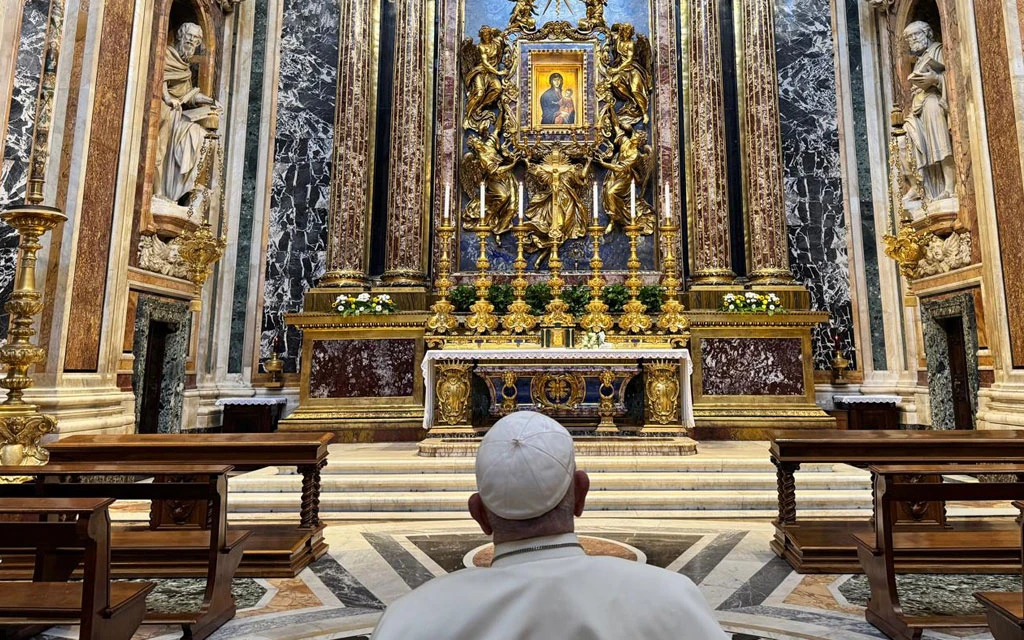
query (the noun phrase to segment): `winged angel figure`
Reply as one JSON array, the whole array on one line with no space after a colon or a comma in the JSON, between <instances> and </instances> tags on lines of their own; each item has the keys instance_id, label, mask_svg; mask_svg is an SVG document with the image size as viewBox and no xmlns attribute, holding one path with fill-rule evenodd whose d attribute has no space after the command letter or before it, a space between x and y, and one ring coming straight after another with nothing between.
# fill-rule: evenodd
<instances>
[{"instance_id":1,"label":"winged angel figure","mask_svg":"<svg viewBox=\"0 0 1024 640\"><path fill-rule=\"evenodd\" d=\"M482 181L485 185L485 202L487 220L493 223L493 232L497 237L510 230L513 224L513 219L518 209L518 192L513 170L517 162L516 158L507 163L501 151L497 132L491 132L487 138L469 137L467 144L470 148L463 158L460 174L462 186L466 193L474 197L463 215L464 225L475 224L479 219L479 186Z\"/></svg>"},{"instance_id":2,"label":"winged angel figure","mask_svg":"<svg viewBox=\"0 0 1024 640\"><path fill-rule=\"evenodd\" d=\"M623 102L622 108L612 114L618 127L632 126L640 122L646 125L649 121L649 102L652 80L650 72L652 57L652 52L649 39L644 34L636 35L634 25L618 23L611 26L613 59L607 73L610 88L614 97Z\"/></svg>"},{"instance_id":3,"label":"winged angel figure","mask_svg":"<svg viewBox=\"0 0 1024 640\"><path fill-rule=\"evenodd\" d=\"M501 129L500 113L496 115L493 110L502 93L502 79L507 73L498 68L505 49L505 43L500 30L494 27L484 26L479 31L479 44L474 43L471 37L464 39L460 49L460 60L467 97L463 128L485 135L491 125L497 130Z\"/></svg>"},{"instance_id":4,"label":"winged angel figure","mask_svg":"<svg viewBox=\"0 0 1024 640\"><path fill-rule=\"evenodd\" d=\"M645 132L626 127L618 133L615 143L617 151L610 160L601 159L597 160L608 172L603 183L602 194L602 204L609 217L609 232L614 224L624 225L630 223L630 197L631 187L635 180L637 190L636 213L636 220L645 235L653 233L655 224L655 216L651 207L642 196L653 168L653 156Z\"/></svg>"}]
</instances>

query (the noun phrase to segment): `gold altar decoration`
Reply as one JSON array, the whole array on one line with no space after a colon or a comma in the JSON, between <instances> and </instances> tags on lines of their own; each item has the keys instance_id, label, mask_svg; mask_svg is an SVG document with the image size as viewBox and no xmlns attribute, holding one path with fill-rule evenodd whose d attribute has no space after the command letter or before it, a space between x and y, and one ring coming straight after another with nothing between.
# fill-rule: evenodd
<instances>
[{"instance_id":1,"label":"gold altar decoration","mask_svg":"<svg viewBox=\"0 0 1024 640\"><path fill-rule=\"evenodd\" d=\"M925 256L925 249L935 236L926 231L919 231L912 226L912 221L904 206L901 195L902 173L900 167L901 142L906 135L902 110L896 106L891 113L890 160L889 174L890 184L890 213L889 217L890 227L897 229L896 234L886 234L883 238L885 255L897 262L901 275L908 279L915 279L918 275L918 265Z\"/></svg>"},{"instance_id":2,"label":"gold altar decoration","mask_svg":"<svg viewBox=\"0 0 1024 640\"><path fill-rule=\"evenodd\" d=\"M601 298L606 282L601 273L603 265L600 255L600 243L604 233L604 228L597 223L588 228L593 242L593 251L590 263L591 271L591 276L588 282L592 296L586 307L587 312L580 320L581 327L589 332L598 333L609 330L615 323L607 312L608 307Z\"/></svg>"},{"instance_id":3,"label":"gold altar decoration","mask_svg":"<svg viewBox=\"0 0 1024 640\"><path fill-rule=\"evenodd\" d=\"M435 283L438 298L431 307L432 313L426 324L428 331L437 334L447 334L458 326L458 320L454 314L455 308L449 299L450 290L453 283L450 276L451 264L450 244L455 232L455 227L446 220L437 229L441 250L438 266L438 277Z\"/></svg>"},{"instance_id":4,"label":"gold altar decoration","mask_svg":"<svg viewBox=\"0 0 1024 640\"><path fill-rule=\"evenodd\" d=\"M652 320L646 313L646 307L638 298L639 290L642 284L639 274L641 263L637 254L637 241L642 230L640 225L635 221L625 227L626 233L630 241L630 256L627 262L627 267L629 271L625 284L630 294L630 300L623 306L623 313L619 321L619 326L625 333L630 334L644 333L652 327Z\"/></svg>"},{"instance_id":5,"label":"gold altar decoration","mask_svg":"<svg viewBox=\"0 0 1024 640\"><path fill-rule=\"evenodd\" d=\"M680 397L679 366L677 361L659 361L644 363L646 412L648 423L644 428L671 427L677 430L680 418Z\"/></svg>"},{"instance_id":6,"label":"gold altar decoration","mask_svg":"<svg viewBox=\"0 0 1024 640\"><path fill-rule=\"evenodd\" d=\"M213 233L212 228L208 220L204 220L201 224L191 231L187 231L179 237L179 254L186 267L186 278L196 286L196 294L190 304L190 311L201 311L201 288L212 273L214 263L220 260L227 245L227 240L225 234L218 237Z\"/></svg>"},{"instance_id":7,"label":"gold altar decoration","mask_svg":"<svg viewBox=\"0 0 1024 640\"><path fill-rule=\"evenodd\" d=\"M584 399L586 387L584 378L580 374L569 372L571 373L544 373L531 379L530 386L531 399L536 406L552 409L576 409Z\"/></svg>"},{"instance_id":8,"label":"gold altar decoration","mask_svg":"<svg viewBox=\"0 0 1024 640\"><path fill-rule=\"evenodd\" d=\"M512 228L517 241L517 257L513 264L515 272L515 277L512 282L515 298L501 322L504 328L513 334L521 334L532 330L537 324L538 320L532 313L530 305L523 298L528 282L525 277L525 271L527 264L524 254L524 243L528 230L525 225L519 224Z\"/></svg>"},{"instance_id":9,"label":"gold altar decoration","mask_svg":"<svg viewBox=\"0 0 1024 640\"><path fill-rule=\"evenodd\" d=\"M472 313L467 319L466 326L478 334L490 333L498 327L497 317L493 314L494 306L488 299L489 291L492 281L489 275L489 262L487 256L487 239L490 234L490 227L486 225L482 217L473 229L478 236L479 242L479 255L476 265L479 274L475 282L477 299L470 309Z\"/></svg>"},{"instance_id":10,"label":"gold altar decoration","mask_svg":"<svg viewBox=\"0 0 1024 640\"><path fill-rule=\"evenodd\" d=\"M600 386L598 390L599 398L599 408L598 408L600 419L596 432L600 434L617 433L614 420L615 409L614 402L614 389L613 385L616 375L613 371L606 369L599 374Z\"/></svg>"},{"instance_id":11,"label":"gold altar decoration","mask_svg":"<svg viewBox=\"0 0 1024 640\"><path fill-rule=\"evenodd\" d=\"M437 372L437 392L439 415L442 424L455 427L468 425L470 420L470 376L471 364L447 363L439 365Z\"/></svg>"},{"instance_id":12,"label":"gold altar decoration","mask_svg":"<svg viewBox=\"0 0 1024 640\"><path fill-rule=\"evenodd\" d=\"M0 360L7 368L6 376L0 382L0 387L7 389L7 397L0 406L0 465L29 466L45 464L49 459L49 453L40 444L41 437L56 430L56 418L39 412L38 407L23 401L24 390L34 384L28 369L45 360L46 351L32 343L35 332L33 319L43 308L43 293L36 288L36 256L41 246L40 239L68 218L57 208L43 205L45 178L48 164L57 69L63 33L65 4L63 0L51 0L44 46L43 66L35 108L35 118L29 162L25 204L8 207L0 217L20 234L16 281L13 292L5 307L11 317L7 343L0 350ZM7 482L21 481L17 478L7 478Z\"/></svg>"},{"instance_id":13,"label":"gold altar decoration","mask_svg":"<svg viewBox=\"0 0 1024 640\"><path fill-rule=\"evenodd\" d=\"M678 276L678 266L674 250L680 226L666 222L659 230L664 243L663 270L662 286L665 290L665 298L657 324L658 328L669 334L679 334L689 329L689 322L684 312L685 308L679 299L679 293L681 282Z\"/></svg>"}]
</instances>

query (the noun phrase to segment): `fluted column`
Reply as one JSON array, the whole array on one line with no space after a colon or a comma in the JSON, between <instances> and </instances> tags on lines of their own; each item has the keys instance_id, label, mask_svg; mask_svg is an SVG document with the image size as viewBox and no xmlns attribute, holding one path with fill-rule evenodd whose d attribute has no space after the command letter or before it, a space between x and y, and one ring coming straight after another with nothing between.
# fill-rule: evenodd
<instances>
[{"instance_id":1,"label":"fluted column","mask_svg":"<svg viewBox=\"0 0 1024 640\"><path fill-rule=\"evenodd\" d=\"M373 151L370 144L374 119L371 111L376 101L372 59L374 32L373 0L347 0L339 4L339 60L334 142L335 150L332 167L332 186L328 227L327 270L320 283L325 286L361 286L368 283L369 185L373 161Z\"/></svg>"},{"instance_id":2,"label":"fluted column","mask_svg":"<svg viewBox=\"0 0 1024 640\"><path fill-rule=\"evenodd\" d=\"M744 166L746 181L746 206L750 239L750 278L753 284L768 285L793 284L793 278L790 270L784 196L778 86L774 30L774 0L742 0L742 99L745 106L744 121Z\"/></svg>"},{"instance_id":3,"label":"fluted column","mask_svg":"<svg viewBox=\"0 0 1024 640\"><path fill-rule=\"evenodd\" d=\"M432 61L428 55L428 35L425 0L395 0L395 48L392 99L393 115L391 131L388 208L388 229L383 282L392 285L426 286L425 223L427 148L428 73L432 73Z\"/></svg>"},{"instance_id":4,"label":"fluted column","mask_svg":"<svg viewBox=\"0 0 1024 640\"><path fill-rule=\"evenodd\" d=\"M695 287L733 283L735 275L731 268L729 217L725 149L724 112L719 13L719 3L715 1L689 2L689 95L692 187L692 278Z\"/></svg>"}]
</instances>

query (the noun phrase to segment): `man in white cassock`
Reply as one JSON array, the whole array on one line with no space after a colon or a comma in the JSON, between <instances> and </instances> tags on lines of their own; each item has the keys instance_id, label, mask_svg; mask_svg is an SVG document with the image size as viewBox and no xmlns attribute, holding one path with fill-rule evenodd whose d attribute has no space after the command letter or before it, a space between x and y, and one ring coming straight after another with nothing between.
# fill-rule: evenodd
<instances>
[{"instance_id":1,"label":"man in white cassock","mask_svg":"<svg viewBox=\"0 0 1024 640\"><path fill-rule=\"evenodd\" d=\"M586 472L576 470L572 438L563 426L547 416L532 412L519 412L500 419L481 441L476 461L477 493L470 498L468 510L486 534L492 535L495 547L490 568L468 568L431 581L390 605L373 635L373 640L562 640L661 640L728 640L696 585L682 574L618 558L586 556L574 531L574 517L582 515L590 482Z\"/></svg>"}]
</instances>

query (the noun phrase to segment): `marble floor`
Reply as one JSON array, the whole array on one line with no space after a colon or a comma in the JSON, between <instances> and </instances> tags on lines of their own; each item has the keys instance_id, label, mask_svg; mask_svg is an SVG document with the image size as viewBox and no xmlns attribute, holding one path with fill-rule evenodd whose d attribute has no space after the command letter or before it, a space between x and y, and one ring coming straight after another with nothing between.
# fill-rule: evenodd
<instances>
[{"instance_id":1,"label":"marble floor","mask_svg":"<svg viewBox=\"0 0 1024 640\"><path fill-rule=\"evenodd\" d=\"M699 585L722 625L737 640L865 640L885 637L863 620L864 584L861 577L833 575L797 575L768 549L772 526L764 520L706 520L590 517L578 522L587 549L649 563L685 574ZM232 638L287 640L360 640L369 636L382 611L395 599L436 576L488 561L487 541L471 520L398 520L334 523L325 532L331 551L295 579L239 580L234 591L241 607L237 616L212 636L217 640ZM972 576L942 578L910 576L902 586L915 593L914 605L932 612L955 611L971 605ZM187 598L188 585L175 584L166 586L150 603L151 609L171 606L176 599ZM928 630L925 639L991 639L986 629L948 631ZM170 628L144 626L136 638L150 640L181 637ZM1019 588L1019 577L987 577L985 587ZM45 638L76 638L75 628L53 628Z\"/></svg>"}]
</instances>

